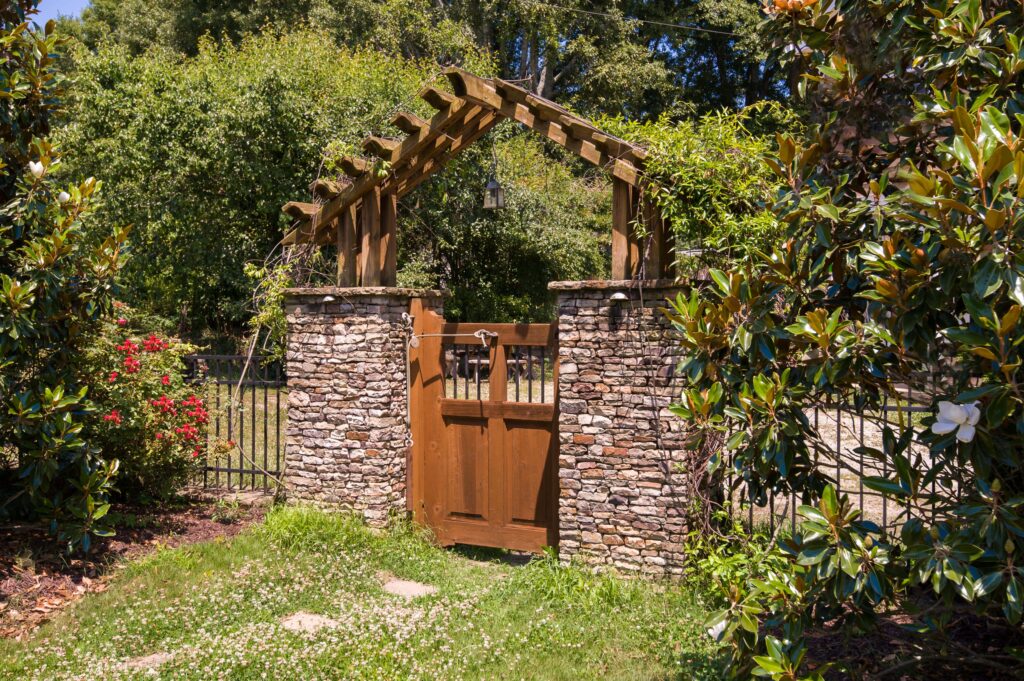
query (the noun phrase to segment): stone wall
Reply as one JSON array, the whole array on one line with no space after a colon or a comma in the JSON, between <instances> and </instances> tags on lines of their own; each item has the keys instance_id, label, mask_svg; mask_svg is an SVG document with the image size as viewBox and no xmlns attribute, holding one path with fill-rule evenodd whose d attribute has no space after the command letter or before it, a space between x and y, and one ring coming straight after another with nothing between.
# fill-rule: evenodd
<instances>
[{"instance_id":1,"label":"stone wall","mask_svg":"<svg viewBox=\"0 0 1024 681\"><path fill-rule=\"evenodd\" d=\"M557 293L559 335L560 465L560 556L564 561L576 555L589 562L647 574L680 574L683 562L685 483L680 467L683 436L681 420L666 410L681 389L674 372L674 344L664 336L669 324L658 310L679 290L657 282L563 282L550 285ZM625 294L626 300L612 301L615 293Z\"/></svg>"},{"instance_id":2,"label":"stone wall","mask_svg":"<svg viewBox=\"0 0 1024 681\"><path fill-rule=\"evenodd\" d=\"M401 315L409 311L409 298L435 293L395 288L364 288L356 289L290 289L285 301L288 329L286 365L288 392L288 415L285 483L291 498L347 507L361 513L371 525L383 525L392 511L405 510L408 445L405 340L407 332Z\"/></svg>"}]
</instances>

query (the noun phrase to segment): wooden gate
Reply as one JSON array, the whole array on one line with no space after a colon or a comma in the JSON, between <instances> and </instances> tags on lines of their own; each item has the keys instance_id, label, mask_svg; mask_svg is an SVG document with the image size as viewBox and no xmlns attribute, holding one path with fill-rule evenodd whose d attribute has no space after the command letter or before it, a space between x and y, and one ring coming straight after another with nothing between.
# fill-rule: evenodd
<instances>
[{"instance_id":1,"label":"wooden gate","mask_svg":"<svg viewBox=\"0 0 1024 681\"><path fill-rule=\"evenodd\" d=\"M411 308L419 347L410 348L412 445L409 472L408 500L415 519L430 527L444 546L458 543L533 551L557 544L558 460L557 397L557 331L555 325L449 323L429 307L429 302L414 298Z\"/></svg>"}]
</instances>

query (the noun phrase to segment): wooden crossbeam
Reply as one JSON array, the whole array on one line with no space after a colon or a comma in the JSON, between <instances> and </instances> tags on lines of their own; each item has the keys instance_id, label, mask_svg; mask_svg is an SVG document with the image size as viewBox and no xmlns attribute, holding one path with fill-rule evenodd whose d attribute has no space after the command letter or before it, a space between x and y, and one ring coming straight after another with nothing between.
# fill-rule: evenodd
<instances>
[{"instance_id":1,"label":"wooden crossbeam","mask_svg":"<svg viewBox=\"0 0 1024 681\"><path fill-rule=\"evenodd\" d=\"M329 200L337 196L344 190L347 185L329 179L319 178L310 185L310 190L315 198L325 199Z\"/></svg>"},{"instance_id":2,"label":"wooden crossbeam","mask_svg":"<svg viewBox=\"0 0 1024 681\"><path fill-rule=\"evenodd\" d=\"M457 103L459 98L446 92L434 87L426 87L417 95L424 100L434 108L443 111L452 107Z\"/></svg>"},{"instance_id":3,"label":"wooden crossbeam","mask_svg":"<svg viewBox=\"0 0 1024 681\"><path fill-rule=\"evenodd\" d=\"M285 204L282 210L291 217L297 220L305 220L316 214L320 208L317 204L302 202L296 202L292 201Z\"/></svg>"},{"instance_id":4,"label":"wooden crossbeam","mask_svg":"<svg viewBox=\"0 0 1024 681\"><path fill-rule=\"evenodd\" d=\"M459 133L449 136L428 155L424 156L400 174L396 175L394 181L398 197L403 196L444 167L448 160L492 129L502 118L497 112L481 109L478 114L460 129Z\"/></svg>"},{"instance_id":5,"label":"wooden crossbeam","mask_svg":"<svg viewBox=\"0 0 1024 681\"><path fill-rule=\"evenodd\" d=\"M386 161L393 163L397 160L402 144L402 140L389 139L373 136L363 139L361 146L363 151Z\"/></svg>"},{"instance_id":6,"label":"wooden crossbeam","mask_svg":"<svg viewBox=\"0 0 1024 681\"><path fill-rule=\"evenodd\" d=\"M371 169L372 163L363 158L351 156L344 156L339 159L338 164L344 173L348 176L353 177L357 177Z\"/></svg>"},{"instance_id":7,"label":"wooden crossbeam","mask_svg":"<svg viewBox=\"0 0 1024 681\"><path fill-rule=\"evenodd\" d=\"M422 130L429 127L429 123L414 114L406 112L400 112L391 117L390 124L409 135L413 135L417 134Z\"/></svg>"}]
</instances>

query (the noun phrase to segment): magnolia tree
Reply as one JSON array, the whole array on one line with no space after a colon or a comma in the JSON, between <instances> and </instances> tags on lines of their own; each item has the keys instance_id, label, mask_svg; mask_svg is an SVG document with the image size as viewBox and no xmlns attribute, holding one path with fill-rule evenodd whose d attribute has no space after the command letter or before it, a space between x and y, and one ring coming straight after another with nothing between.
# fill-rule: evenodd
<instances>
[{"instance_id":1,"label":"magnolia tree","mask_svg":"<svg viewBox=\"0 0 1024 681\"><path fill-rule=\"evenodd\" d=\"M1018 1L777 0L769 6L768 28L801 79L799 93L813 126L803 140L783 136L768 163L784 184L774 212L787 226L787 237L776 249L712 273L713 285L676 300L670 313L686 352L683 368L690 381L677 409L698 432L694 444L727 437L708 465L733 470L748 499L764 504L770 494L794 494L803 501L800 524L777 545L786 567L729 588L729 606L709 622L710 633L732 649L732 673L783 679L822 678L823 666L807 670L804 635L815 626L870 628L883 610L909 613L920 638L906 658L893 661L893 673L926 663L932 674L966 664L998 674L1021 667L1007 647L971 652L949 632L967 615L982 619L995 640L1021 641L1024 525L1024 391L1019 381L1024 352L1024 187L1022 7ZM906 404L908 391L925 396L933 412L922 421L905 417L880 423L882 446L863 450L891 474L866 478L865 484L904 510L894 531L867 521L835 487L827 445L808 416L814 408L848 404L872 420L885 404Z\"/></svg>"}]
</instances>

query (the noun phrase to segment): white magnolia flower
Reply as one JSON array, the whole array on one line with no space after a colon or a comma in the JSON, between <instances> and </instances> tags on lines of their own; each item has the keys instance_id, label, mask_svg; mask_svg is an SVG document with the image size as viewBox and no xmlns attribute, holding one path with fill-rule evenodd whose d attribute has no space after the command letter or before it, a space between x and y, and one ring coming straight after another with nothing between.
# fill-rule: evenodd
<instances>
[{"instance_id":1,"label":"white magnolia flower","mask_svg":"<svg viewBox=\"0 0 1024 681\"><path fill-rule=\"evenodd\" d=\"M956 439L966 444L974 439L976 432L976 427L981 415L977 402L964 405L960 405L947 401L943 401L938 403L938 412L936 420L931 429L933 433L941 435L947 434L956 430Z\"/></svg>"},{"instance_id":2,"label":"white magnolia flower","mask_svg":"<svg viewBox=\"0 0 1024 681\"><path fill-rule=\"evenodd\" d=\"M44 167L42 163L38 161L30 161L29 166L30 170L35 177L39 178L43 175Z\"/></svg>"},{"instance_id":3,"label":"white magnolia flower","mask_svg":"<svg viewBox=\"0 0 1024 681\"><path fill-rule=\"evenodd\" d=\"M65 191L61 191L58 195L58 201L62 204L67 203L70 199L70 194Z\"/></svg>"},{"instance_id":4,"label":"white magnolia flower","mask_svg":"<svg viewBox=\"0 0 1024 681\"><path fill-rule=\"evenodd\" d=\"M723 620L707 630L707 634L714 640L719 642L719 638L726 628L727 624L725 620Z\"/></svg>"}]
</instances>

